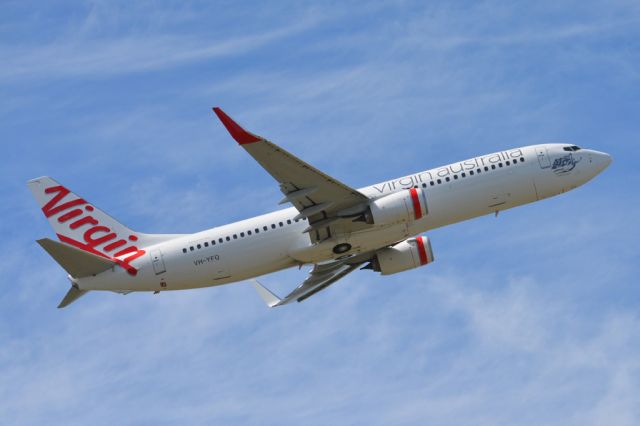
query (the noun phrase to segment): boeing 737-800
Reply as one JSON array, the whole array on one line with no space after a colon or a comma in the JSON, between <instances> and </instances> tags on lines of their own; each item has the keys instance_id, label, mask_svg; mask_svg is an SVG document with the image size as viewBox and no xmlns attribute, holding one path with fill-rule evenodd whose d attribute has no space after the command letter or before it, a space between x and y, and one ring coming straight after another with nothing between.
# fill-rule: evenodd
<instances>
[{"instance_id":1,"label":"boeing 737-800","mask_svg":"<svg viewBox=\"0 0 640 426\"><path fill-rule=\"evenodd\" d=\"M292 207L192 234L145 234L133 231L51 178L43 177L29 181L28 185L60 241L45 238L37 241L68 273L71 287L58 307L65 307L89 291L102 290L126 294L138 291L156 292L208 287L246 280L294 266L312 265L309 276L286 297L280 298L255 280L253 284L268 306L273 307L308 298L356 269L370 269L386 276L429 264L435 260L429 238L421 234L432 229L526 204L563 193L582 185L603 171L612 161L608 154L568 144L545 144L509 149L435 168L359 189L355 189L322 172L273 143L244 129L217 107L215 113L233 138L277 181L284 196L280 204L290 203Z\"/></svg>"}]
</instances>

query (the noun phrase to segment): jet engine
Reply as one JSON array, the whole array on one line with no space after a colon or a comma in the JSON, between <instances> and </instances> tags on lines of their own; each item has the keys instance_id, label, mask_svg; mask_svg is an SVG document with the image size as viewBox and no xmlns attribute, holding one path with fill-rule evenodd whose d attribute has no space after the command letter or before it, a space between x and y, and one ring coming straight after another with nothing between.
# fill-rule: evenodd
<instances>
[{"instance_id":1,"label":"jet engine","mask_svg":"<svg viewBox=\"0 0 640 426\"><path fill-rule=\"evenodd\" d=\"M420 219L428 213L425 192L420 188L411 188L399 191L371 201L368 207L359 220L363 221L369 224L382 225L387 225L408 222Z\"/></svg>"},{"instance_id":2,"label":"jet engine","mask_svg":"<svg viewBox=\"0 0 640 426\"><path fill-rule=\"evenodd\" d=\"M426 236L420 236L408 239L389 247L377 251L369 264L364 268L371 269L384 275L389 275L426 265L434 261L434 258L429 238Z\"/></svg>"}]
</instances>

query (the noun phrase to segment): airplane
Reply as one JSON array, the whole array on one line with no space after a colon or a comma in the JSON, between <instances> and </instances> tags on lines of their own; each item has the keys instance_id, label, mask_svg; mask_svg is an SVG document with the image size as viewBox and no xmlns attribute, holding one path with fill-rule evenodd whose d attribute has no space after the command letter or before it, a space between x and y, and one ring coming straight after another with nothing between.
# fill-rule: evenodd
<instances>
[{"instance_id":1,"label":"airplane","mask_svg":"<svg viewBox=\"0 0 640 426\"><path fill-rule=\"evenodd\" d=\"M109 291L124 294L143 291L155 293L222 285L251 279L256 290L267 306L274 307L305 300L359 268L390 275L427 265L435 261L430 239L424 233L433 229L545 199L571 190L586 183L607 168L613 159L608 154L570 144L544 144L508 149L419 172L359 189L355 189L315 168L272 142L246 130L216 106L214 112L234 140L252 156L278 183L283 196L279 204L291 204L291 207L192 234L147 234L135 232L48 176L30 180L27 184L60 241L44 238L36 241L68 274L71 286L57 308L63 308L90 291ZM306 279L285 297L279 297L254 278L295 266L313 265Z\"/></svg>"}]
</instances>

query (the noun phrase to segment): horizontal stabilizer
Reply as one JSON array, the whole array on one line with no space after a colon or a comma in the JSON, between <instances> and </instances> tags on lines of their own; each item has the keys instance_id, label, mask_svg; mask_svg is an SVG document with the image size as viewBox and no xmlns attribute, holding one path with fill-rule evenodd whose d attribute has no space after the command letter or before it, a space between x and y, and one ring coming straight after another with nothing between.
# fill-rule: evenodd
<instances>
[{"instance_id":1,"label":"horizontal stabilizer","mask_svg":"<svg viewBox=\"0 0 640 426\"><path fill-rule=\"evenodd\" d=\"M66 294L58 306L58 308L63 308L67 306L75 301L84 295L89 291L87 290L81 290L74 286L73 285Z\"/></svg>"},{"instance_id":2,"label":"horizontal stabilizer","mask_svg":"<svg viewBox=\"0 0 640 426\"><path fill-rule=\"evenodd\" d=\"M100 256L92 254L63 243L57 242L47 238L36 240L49 254L58 263L74 278L80 278L98 274L105 271L114 266L116 262Z\"/></svg>"},{"instance_id":3,"label":"horizontal stabilizer","mask_svg":"<svg viewBox=\"0 0 640 426\"><path fill-rule=\"evenodd\" d=\"M270 308L281 304L282 300L256 280L253 280L252 284L260 296L264 301Z\"/></svg>"}]
</instances>

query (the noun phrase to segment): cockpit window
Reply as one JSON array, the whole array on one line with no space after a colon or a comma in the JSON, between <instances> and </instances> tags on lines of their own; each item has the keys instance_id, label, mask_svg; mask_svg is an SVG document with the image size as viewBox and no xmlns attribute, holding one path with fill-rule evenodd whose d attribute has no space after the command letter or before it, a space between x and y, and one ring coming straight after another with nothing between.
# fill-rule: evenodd
<instances>
[{"instance_id":1,"label":"cockpit window","mask_svg":"<svg viewBox=\"0 0 640 426\"><path fill-rule=\"evenodd\" d=\"M571 146L563 147L563 150L566 151L572 152L573 151L577 151L581 149L579 146L575 145Z\"/></svg>"}]
</instances>

